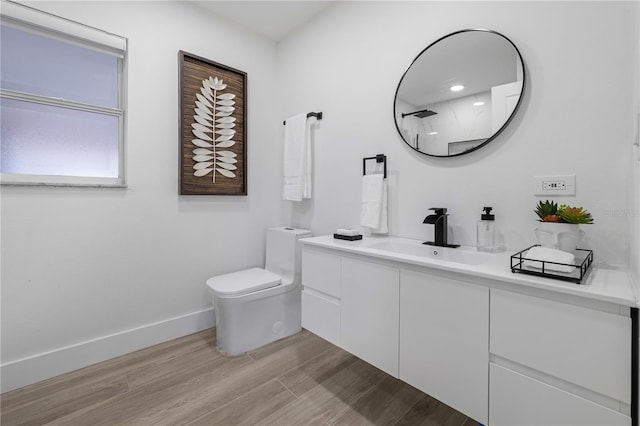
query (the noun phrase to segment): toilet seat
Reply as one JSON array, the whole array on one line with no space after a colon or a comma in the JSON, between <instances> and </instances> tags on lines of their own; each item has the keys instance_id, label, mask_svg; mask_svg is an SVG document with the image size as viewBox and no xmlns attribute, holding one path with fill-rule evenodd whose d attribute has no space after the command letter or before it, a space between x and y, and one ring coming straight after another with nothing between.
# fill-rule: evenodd
<instances>
[{"instance_id":1,"label":"toilet seat","mask_svg":"<svg viewBox=\"0 0 640 426\"><path fill-rule=\"evenodd\" d=\"M205 282L215 295L224 296L238 296L280 285L281 281L281 277L269 271L259 268L254 268L217 276L210 278Z\"/></svg>"}]
</instances>

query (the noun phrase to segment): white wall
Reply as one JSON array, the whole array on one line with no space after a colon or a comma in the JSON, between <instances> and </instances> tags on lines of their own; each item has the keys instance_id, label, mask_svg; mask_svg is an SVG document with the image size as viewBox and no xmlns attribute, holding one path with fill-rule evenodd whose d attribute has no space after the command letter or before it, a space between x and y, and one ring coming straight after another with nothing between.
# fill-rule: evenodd
<instances>
[{"instance_id":1,"label":"white wall","mask_svg":"<svg viewBox=\"0 0 640 426\"><path fill-rule=\"evenodd\" d=\"M2 318L3 391L19 385L30 376L26 362L68 346L78 345L116 333L194 313L209 313L197 318L211 318L211 300L205 288L205 280L214 275L264 264L264 228L281 224L288 216L280 199L280 180L274 170L281 169L281 118L274 104L280 96L276 86L275 45L234 27L188 3L160 2L74 2L29 2L34 7L129 38L127 160L129 189L2 187ZM179 129L178 110L178 50L183 50L248 72L248 196L178 196ZM197 331L185 327L174 333ZM44 371L36 380L54 371ZM137 340L122 349L135 347Z\"/></svg>"},{"instance_id":2,"label":"white wall","mask_svg":"<svg viewBox=\"0 0 640 426\"><path fill-rule=\"evenodd\" d=\"M426 240L432 238L433 230L422 222L430 207L448 207L452 242L475 245L475 226L484 205L492 205L509 250L522 249L535 242L533 231L537 198L533 194L533 176L544 174L577 174L577 195L556 200L586 207L594 216L596 224L584 227L598 262L628 263L629 231L626 217L617 213L627 208L629 156L635 94L629 89L637 77L632 66L637 53L635 24L637 4L628 2L340 2L279 46L279 78L284 97L283 116L307 110L322 110L325 115L315 141L316 199L292 208L294 225L311 227L317 235L328 233L339 227L359 226L361 158L382 152L388 155L389 181L389 234ZM467 155L450 159L432 158L416 153L402 142L393 123L393 98L399 78L417 53L439 37L463 28L488 28L508 36L522 52L529 81L521 108L509 127L487 147Z\"/></svg>"}]
</instances>

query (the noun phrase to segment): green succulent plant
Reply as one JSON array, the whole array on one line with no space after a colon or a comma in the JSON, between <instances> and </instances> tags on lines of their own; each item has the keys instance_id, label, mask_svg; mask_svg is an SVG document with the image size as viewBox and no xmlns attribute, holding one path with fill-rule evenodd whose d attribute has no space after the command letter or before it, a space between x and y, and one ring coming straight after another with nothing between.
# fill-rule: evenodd
<instances>
[{"instance_id":1,"label":"green succulent plant","mask_svg":"<svg viewBox=\"0 0 640 426\"><path fill-rule=\"evenodd\" d=\"M552 201L547 200L545 201L540 201L536 207L535 213L537 214L541 221L546 222L560 222L560 216L558 216L558 204Z\"/></svg>"},{"instance_id":2,"label":"green succulent plant","mask_svg":"<svg viewBox=\"0 0 640 426\"><path fill-rule=\"evenodd\" d=\"M576 224L593 224L593 219L590 213L581 207L573 207L566 205L561 205L559 209L558 208L558 213L562 220L564 222Z\"/></svg>"}]
</instances>

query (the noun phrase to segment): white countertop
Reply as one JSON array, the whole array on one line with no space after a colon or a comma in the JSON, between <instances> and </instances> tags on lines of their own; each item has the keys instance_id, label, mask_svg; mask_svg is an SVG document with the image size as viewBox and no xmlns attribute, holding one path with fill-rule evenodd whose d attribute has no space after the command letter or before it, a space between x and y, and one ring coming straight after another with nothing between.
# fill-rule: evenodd
<instances>
[{"instance_id":1,"label":"white countertop","mask_svg":"<svg viewBox=\"0 0 640 426\"><path fill-rule=\"evenodd\" d=\"M446 248L422 245L422 241L388 236L365 237L357 241L349 241L334 239L332 235L300 239L303 244L337 250L344 252L374 257L382 259L495 280L521 286L525 286L633 307L640 306L632 287L627 269L594 263L591 270L579 285L571 282L511 272L510 263L510 256L515 253L510 251L494 254L478 253L474 247ZM455 261L449 261L422 255L421 252L432 253L435 249L440 256L449 254L470 259L470 263L462 263ZM399 246L398 252L386 247Z\"/></svg>"}]
</instances>

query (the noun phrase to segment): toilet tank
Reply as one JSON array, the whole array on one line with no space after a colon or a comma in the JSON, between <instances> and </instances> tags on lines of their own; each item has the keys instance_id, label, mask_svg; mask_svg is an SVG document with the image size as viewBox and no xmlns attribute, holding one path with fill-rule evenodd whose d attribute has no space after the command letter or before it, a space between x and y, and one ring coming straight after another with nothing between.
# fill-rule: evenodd
<instances>
[{"instance_id":1,"label":"toilet tank","mask_svg":"<svg viewBox=\"0 0 640 426\"><path fill-rule=\"evenodd\" d=\"M307 230L288 227L278 227L276 228L268 228L266 238L266 262L265 269L281 276L283 281L300 280L300 263L301 251L297 239L312 236L311 231Z\"/></svg>"}]
</instances>

